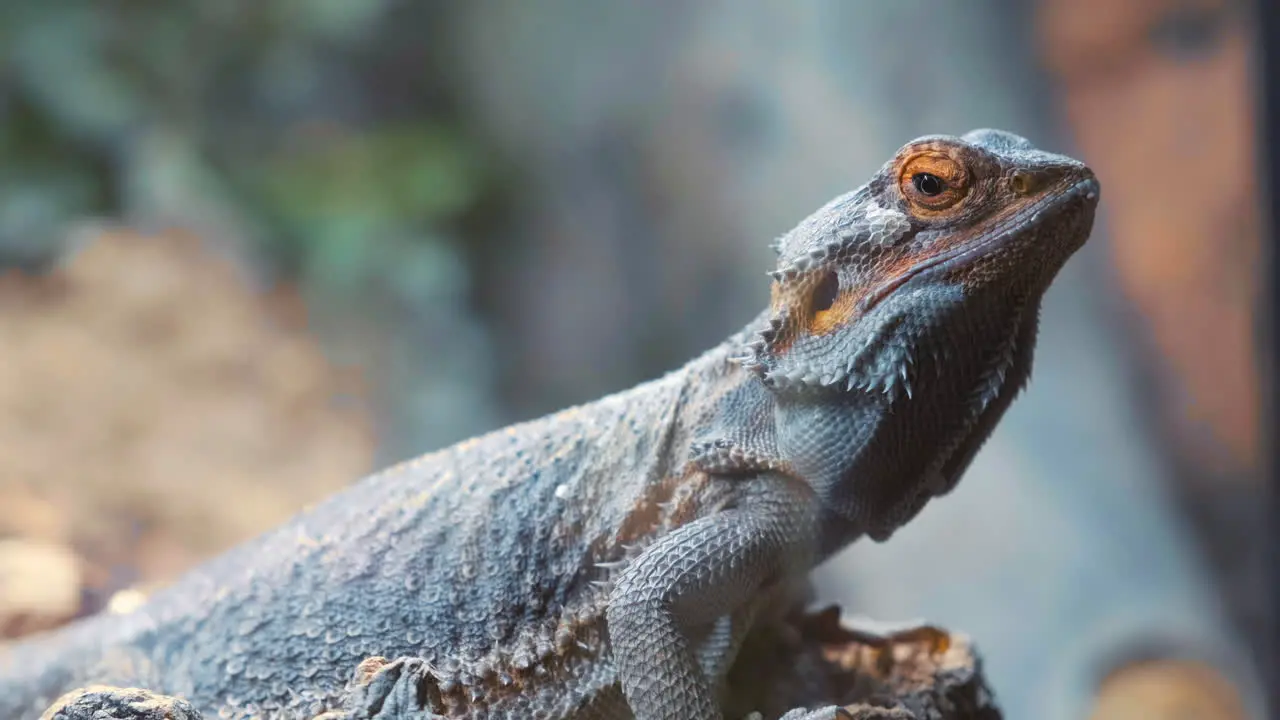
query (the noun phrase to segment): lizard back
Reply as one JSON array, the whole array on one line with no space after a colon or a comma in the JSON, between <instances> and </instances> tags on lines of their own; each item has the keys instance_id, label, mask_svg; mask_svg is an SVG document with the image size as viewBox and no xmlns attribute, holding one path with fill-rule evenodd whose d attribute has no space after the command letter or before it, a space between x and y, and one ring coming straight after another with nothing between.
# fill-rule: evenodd
<instances>
[{"instance_id":1,"label":"lizard back","mask_svg":"<svg viewBox=\"0 0 1280 720\"><path fill-rule=\"evenodd\" d=\"M273 531L212 560L157 593L134 614L98 616L0 651L0 717L34 717L61 692L89 683L147 687L183 697L204 711L223 710L226 717L247 717L289 710L316 712L336 706L356 664L368 657L421 656L431 666L437 705L449 706L451 697L501 705L504 695L519 696L528 678L562 674L567 681L537 688L560 704L609 700L603 688L614 684L603 628L610 562L636 551L664 525L674 526L698 517L715 502L703 474L682 472L691 430L705 421L707 402L696 402L742 372L727 361L727 342L675 372L618 394L456 444L365 478Z\"/></svg>"}]
</instances>

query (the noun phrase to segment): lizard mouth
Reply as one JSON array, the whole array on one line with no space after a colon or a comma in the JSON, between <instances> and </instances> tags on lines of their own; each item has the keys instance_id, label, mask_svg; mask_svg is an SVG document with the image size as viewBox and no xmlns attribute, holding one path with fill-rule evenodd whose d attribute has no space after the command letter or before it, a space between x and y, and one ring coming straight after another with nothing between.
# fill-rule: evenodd
<instances>
[{"instance_id":1,"label":"lizard mouth","mask_svg":"<svg viewBox=\"0 0 1280 720\"><path fill-rule=\"evenodd\" d=\"M865 314L895 291L918 276L937 273L968 264L994 250L1007 244L1027 228L1043 219L1046 214L1056 213L1077 201L1096 202L1099 195L1099 182L1091 176L1072 185L1059 194L1051 194L1019 213L1019 219L1010 226L995 235L970 244L960 246L917 263L899 275L876 286L859 302L859 310Z\"/></svg>"}]
</instances>

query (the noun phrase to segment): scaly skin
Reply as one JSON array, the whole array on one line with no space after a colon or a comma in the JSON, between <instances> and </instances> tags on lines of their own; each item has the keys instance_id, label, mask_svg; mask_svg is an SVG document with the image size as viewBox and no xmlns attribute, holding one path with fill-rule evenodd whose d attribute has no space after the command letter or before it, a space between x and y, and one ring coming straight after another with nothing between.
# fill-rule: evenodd
<instances>
[{"instance_id":1,"label":"scaly skin","mask_svg":"<svg viewBox=\"0 0 1280 720\"><path fill-rule=\"evenodd\" d=\"M592 403L473 439L371 476L280 528L191 572L130 615L94 618L0 651L0 718L36 718L59 694L86 685L137 687L185 699L209 717L365 718L494 717L721 719L726 677L749 630L802 594L809 569L862 535L882 541L957 481L1029 375L1040 299L1060 267L1089 235L1099 191L1091 172L1075 160L1035 150L1023 139L996 131L976 131L962 138L935 136L910 142L863 187L829 203L780 240L771 306L737 335L667 376ZM830 707L786 715L814 720L839 716ZM64 716L90 717L83 701Z\"/></svg>"}]
</instances>

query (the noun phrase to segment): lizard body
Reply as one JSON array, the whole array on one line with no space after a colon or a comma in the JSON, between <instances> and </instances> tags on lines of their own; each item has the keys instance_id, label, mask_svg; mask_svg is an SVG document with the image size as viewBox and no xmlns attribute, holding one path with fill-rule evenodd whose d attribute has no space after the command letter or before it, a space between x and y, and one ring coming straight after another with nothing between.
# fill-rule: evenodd
<instances>
[{"instance_id":1,"label":"lizard body","mask_svg":"<svg viewBox=\"0 0 1280 720\"><path fill-rule=\"evenodd\" d=\"M135 687L179 697L210 717L352 718L539 717L569 720L721 718L728 673L751 627L794 603L812 566L861 536L883 541L934 497L952 489L1029 374L1040 298L1059 269L1089 235L1099 188L1090 170L1075 160L1038 151L1017 135L983 129L961 137L933 136L910 142L864 186L829 203L780 239L770 307L734 336L668 375L591 403L475 438L373 475L283 526L192 571L129 615L95 617L0 650L0 718L33 719L61 693L86 685ZM831 708L787 713L789 718L837 718Z\"/></svg>"}]
</instances>

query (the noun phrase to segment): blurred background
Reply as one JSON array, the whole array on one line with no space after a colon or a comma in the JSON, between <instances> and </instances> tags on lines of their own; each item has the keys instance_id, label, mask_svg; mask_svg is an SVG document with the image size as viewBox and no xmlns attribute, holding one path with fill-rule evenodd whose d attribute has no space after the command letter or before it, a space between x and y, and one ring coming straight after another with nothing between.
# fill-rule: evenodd
<instances>
[{"instance_id":1,"label":"blurred background","mask_svg":"<svg viewBox=\"0 0 1280 720\"><path fill-rule=\"evenodd\" d=\"M998 126L1088 161L1102 178L1103 204L1092 242L1073 259L1046 301L1036 376L959 487L884 545L858 544L820 572L821 597L878 620L926 619L973 635L1009 718L1259 718L1272 617L1264 600L1257 329L1262 239L1256 195L1252 7L1236 0L1032 0L637 3L353 0L85 3L5 0L0 22L0 637L17 637L105 609L276 523L381 465L652 378L708 348L749 320L767 299L768 242L833 196L859 184L903 143L922 134Z\"/></svg>"}]
</instances>

